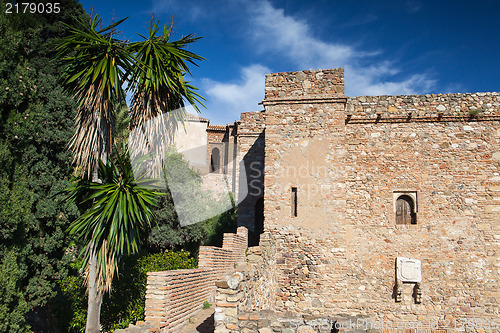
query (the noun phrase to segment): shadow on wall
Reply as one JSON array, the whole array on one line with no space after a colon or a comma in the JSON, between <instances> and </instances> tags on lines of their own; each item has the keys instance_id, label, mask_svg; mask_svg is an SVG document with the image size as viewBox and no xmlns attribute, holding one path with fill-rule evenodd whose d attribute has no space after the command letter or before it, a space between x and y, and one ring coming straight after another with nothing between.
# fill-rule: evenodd
<instances>
[{"instance_id":1,"label":"shadow on wall","mask_svg":"<svg viewBox=\"0 0 500 333\"><path fill-rule=\"evenodd\" d=\"M260 235L264 229L264 165L265 143L265 129L258 136L253 144L243 158L243 162L247 173L240 173L239 184L248 184L248 194L244 199L240 200L238 207L238 226L246 226L249 232L249 246L255 246L259 244Z\"/></svg>"}]
</instances>

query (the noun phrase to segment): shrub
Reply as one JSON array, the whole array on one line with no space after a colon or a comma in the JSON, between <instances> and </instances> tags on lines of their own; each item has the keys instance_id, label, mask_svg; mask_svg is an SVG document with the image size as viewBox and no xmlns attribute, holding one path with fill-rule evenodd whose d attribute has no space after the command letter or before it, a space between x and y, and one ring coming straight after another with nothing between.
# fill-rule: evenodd
<instances>
[{"instance_id":1,"label":"shrub","mask_svg":"<svg viewBox=\"0 0 500 333\"><path fill-rule=\"evenodd\" d=\"M102 306L101 317L101 324L104 330L112 332L116 329L125 328L139 320L144 320L144 311L147 280L147 272L179 269L194 268L194 260L187 251L167 251L162 253L150 254L143 253L122 258L119 267L119 274L114 277L111 293L105 295ZM85 328L86 309L87 305L83 280L82 276L70 276L61 283L62 294L61 303L66 301L66 305L60 316L66 316L65 329L69 332L83 332Z\"/></svg>"}]
</instances>

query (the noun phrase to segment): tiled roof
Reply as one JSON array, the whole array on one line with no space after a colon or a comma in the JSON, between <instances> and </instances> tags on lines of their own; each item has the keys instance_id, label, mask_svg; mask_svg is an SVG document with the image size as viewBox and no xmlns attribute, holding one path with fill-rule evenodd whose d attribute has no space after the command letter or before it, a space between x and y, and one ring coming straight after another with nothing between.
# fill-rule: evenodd
<instances>
[{"instance_id":1,"label":"tiled roof","mask_svg":"<svg viewBox=\"0 0 500 333\"><path fill-rule=\"evenodd\" d=\"M188 121L206 122L209 122L209 120L205 118L190 113L186 113L186 118L184 118Z\"/></svg>"},{"instance_id":2,"label":"tiled roof","mask_svg":"<svg viewBox=\"0 0 500 333\"><path fill-rule=\"evenodd\" d=\"M224 125L209 125L207 129L207 131L224 131L226 130L226 126Z\"/></svg>"}]
</instances>

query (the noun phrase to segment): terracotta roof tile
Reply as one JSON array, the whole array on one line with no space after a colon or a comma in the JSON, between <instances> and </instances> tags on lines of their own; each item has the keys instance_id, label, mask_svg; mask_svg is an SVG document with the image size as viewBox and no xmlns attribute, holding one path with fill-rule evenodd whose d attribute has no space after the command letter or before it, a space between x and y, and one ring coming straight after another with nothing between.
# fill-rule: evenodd
<instances>
[{"instance_id":1,"label":"terracotta roof tile","mask_svg":"<svg viewBox=\"0 0 500 333\"><path fill-rule=\"evenodd\" d=\"M189 121L207 122L209 122L209 120L200 116L194 114L188 113L186 113L186 120Z\"/></svg>"},{"instance_id":2,"label":"terracotta roof tile","mask_svg":"<svg viewBox=\"0 0 500 333\"><path fill-rule=\"evenodd\" d=\"M209 125L207 129L207 131L224 131L226 130L226 126L224 125Z\"/></svg>"}]
</instances>

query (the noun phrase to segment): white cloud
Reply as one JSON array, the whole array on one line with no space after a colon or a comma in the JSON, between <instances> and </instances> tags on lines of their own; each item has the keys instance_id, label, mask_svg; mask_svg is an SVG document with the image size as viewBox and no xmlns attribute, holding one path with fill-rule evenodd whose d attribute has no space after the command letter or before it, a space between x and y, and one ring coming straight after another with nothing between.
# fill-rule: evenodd
<instances>
[{"instance_id":1,"label":"white cloud","mask_svg":"<svg viewBox=\"0 0 500 333\"><path fill-rule=\"evenodd\" d=\"M284 9L274 8L268 0L261 0L248 5L252 16L249 28L250 34L254 39L257 48L261 54L271 53L278 57L286 58L302 69L321 69L337 67L344 67L346 78L346 95L381 95L422 93L427 91L436 83L427 74L410 74L400 79L393 79L394 75L400 74L400 70L391 61L376 61L372 57L381 53L379 51L371 52L362 51L350 45L323 41L315 37L309 23L285 14Z\"/></svg>"},{"instance_id":2,"label":"white cloud","mask_svg":"<svg viewBox=\"0 0 500 333\"><path fill-rule=\"evenodd\" d=\"M396 81L382 80L384 81L376 81L376 76L371 75L367 75L358 69L346 67L345 71L346 93L347 96L367 95L397 95L401 94L405 95L416 94L428 91L432 88L435 83L435 81L423 74L415 74L411 75L404 80Z\"/></svg>"},{"instance_id":3,"label":"white cloud","mask_svg":"<svg viewBox=\"0 0 500 333\"><path fill-rule=\"evenodd\" d=\"M206 78L201 80L201 87L205 92L207 100L207 106L208 112L204 113L213 123L223 123L232 118L235 120L240 119L240 112L257 111L263 108L257 104L264 99L264 88L265 74L270 73L271 69L259 64L254 64L241 69L240 78L233 82L220 82ZM225 119L226 121L220 122L219 119ZM221 116L221 111L226 113Z\"/></svg>"},{"instance_id":4,"label":"white cloud","mask_svg":"<svg viewBox=\"0 0 500 333\"><path fill-rule=\"evenodd\" d=\"M200 86L202 93L207 99L207 110L203 112L203 116L211 119L212 123L223 124L240 118L240 112L257 111L263 108L257 104L264 98L264 85L265 75L274 71L271 64L266 63L267 59L277 59L291 67L285 70L322 69L345 67L346 96L365 95L389 95L426 93L436 84L427 74L404 73L393 61L379 60L383 54L380 50L363 50L358 46L338 42L323 40L314 34L313 23L287 14L284 10L273 6L269 0L234 0L227 3L236 6L223 9L206 9L205 16L213 10L229 14L233 10L237 10L234 14L244 16L239 23L241 28L246 31L249 38L243 39L248 49L255 51L259 58L251 65L243 66L233 80L226 82L217 81L209 78L202 79ZM160 2L172 4L171 0L154 0ZM374 15L368 20L377 20Z\"/></svg>"},{"instance_id":5,"label":"white cloud","mask_svg":"<svg viewBox=\"0 0 500 333\"><path fill-rule=\"evenodd\" d=\"M252 17L250 20L250 33L254 39L260 52L270 52L278 54L283 57L289 58L299 65L307 69L311 66L315 68L324 68L336 63L344 63L349 59L355 57L354 50L352 47L346 45L329 43L324 42L314 37L307 22L285 15L284 10L274 8L268 1L259 1L249 5L249 10Z\"/></svg>"}]
</instances>

